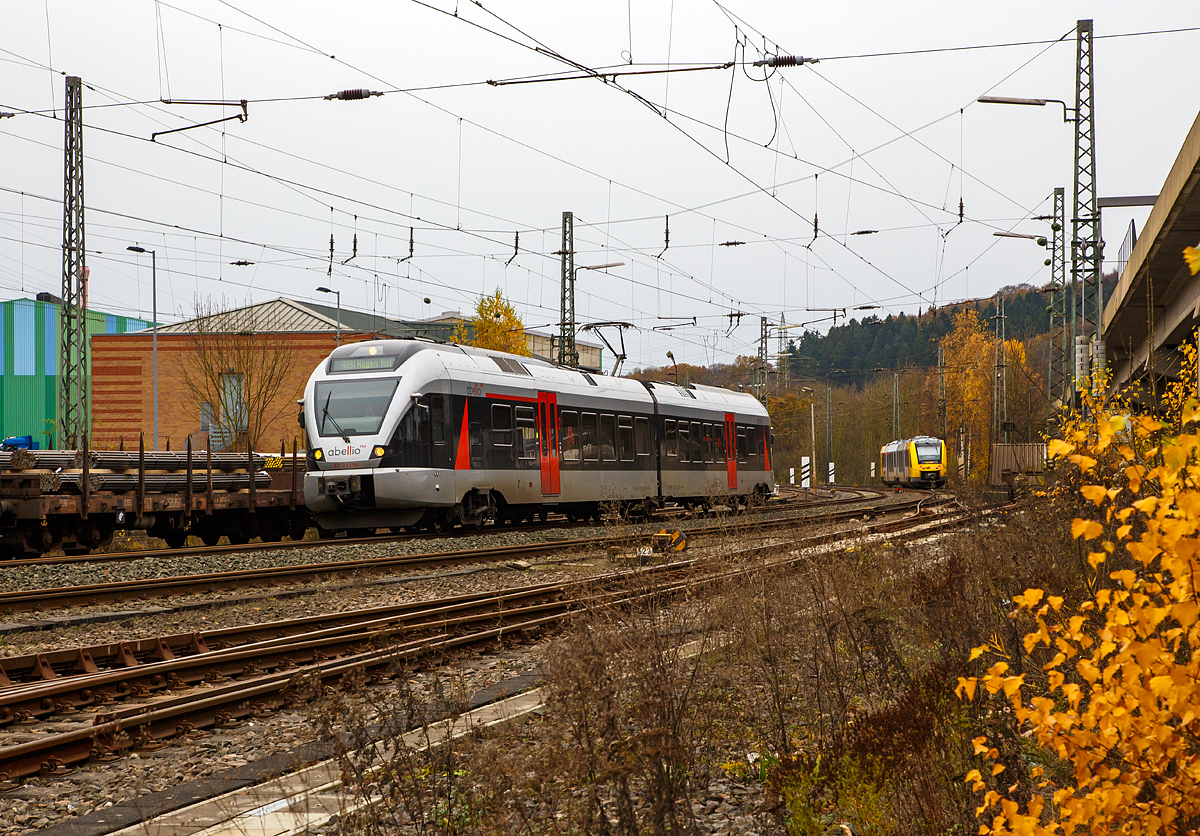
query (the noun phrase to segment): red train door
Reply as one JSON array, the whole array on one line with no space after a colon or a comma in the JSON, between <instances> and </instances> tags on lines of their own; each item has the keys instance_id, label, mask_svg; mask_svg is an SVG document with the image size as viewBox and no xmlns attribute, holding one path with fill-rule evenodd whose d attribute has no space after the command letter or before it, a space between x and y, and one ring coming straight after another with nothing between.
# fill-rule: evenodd
<instances>
[{"instance_id":1,"label":"red train door","mask_svg":"<svg viewBox=\"0 0 1200 836\"><path fill-rule=\"evenodd\" d=\"M735 416L731 413L726 413L724 420L725 448L726 453L727 483L729 489L736 490L738 486L737 465L736 435L734 422Z\"/></svg>"},{"instance_id":2,"label":"red train door","mask_svg":"<svg viewBox=\"0 0 1200 836\"><path fill-rule=\"evenodd\" d=\"M556 393L546 392L539 392L537 414L542 495L547 496L558 496L560 491L557 397Z\"/></svg>"}]
</instances>

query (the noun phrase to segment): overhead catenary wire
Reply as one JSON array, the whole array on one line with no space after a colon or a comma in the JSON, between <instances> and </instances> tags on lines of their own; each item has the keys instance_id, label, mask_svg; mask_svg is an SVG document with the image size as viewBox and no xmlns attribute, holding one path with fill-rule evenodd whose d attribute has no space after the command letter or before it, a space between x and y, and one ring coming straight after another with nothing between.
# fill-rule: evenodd
<instances>
[{"instance_id":1,"label":"overhead catenary wire","mask_svg":"<svg viewBox=\"0 0 1200 836\"><path fill-rule=\"evenodd\" d=\"M680 247L687 246L685 245L680 245ZM230 199L233 199L231 196ZM511 231L510 229L510 233L511 235ZM846 233L841 233L844 234ZM222 237L224 237L223 235ZM319 53L319 50L318 51ZM486 255L485 256L486 258Z\"/></svg>"}]
</instances>

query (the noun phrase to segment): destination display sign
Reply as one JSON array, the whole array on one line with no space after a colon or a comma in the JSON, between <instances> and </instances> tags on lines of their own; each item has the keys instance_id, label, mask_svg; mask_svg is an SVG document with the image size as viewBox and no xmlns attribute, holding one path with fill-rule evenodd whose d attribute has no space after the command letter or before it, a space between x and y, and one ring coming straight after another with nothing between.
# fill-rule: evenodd
<instances>
[{"instance_id":1,"label":"destination display sign","mask_svg":"<svg viewBox=\"0 0 1200 836\"><path fill-rule=\"evenodd\" d=\"M340 358L331 359L330 372L382 370L392 370L396 357L383 355L375 356Z\"/></svg>"}]
</instances>

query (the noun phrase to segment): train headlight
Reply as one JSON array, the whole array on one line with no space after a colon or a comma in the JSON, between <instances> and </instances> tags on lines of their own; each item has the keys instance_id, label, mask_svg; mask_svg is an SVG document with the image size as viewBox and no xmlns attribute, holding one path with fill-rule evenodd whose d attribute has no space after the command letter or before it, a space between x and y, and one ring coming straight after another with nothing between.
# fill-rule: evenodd
<instances>
[{"instance_id":1,"label":"train headlight","mask_svg":"<svg viewBox=\"0 0 1200 836\"><path fill-rule=\"evenodd\" d=\"M381 458L387 453L386 449L382 446L375 446L372 451L371 458Z\"/></svg>"},{"instance_id":2,"label":"train headlight","mask_svg":"<svg viewBox=\"0 0 1200 836\"><path fill-rule=\"evenodd\" d=\"M323 451L319 448L314 450L313 456L315 460L319 461L324 458Z\"/></svg>"}]
</instances>

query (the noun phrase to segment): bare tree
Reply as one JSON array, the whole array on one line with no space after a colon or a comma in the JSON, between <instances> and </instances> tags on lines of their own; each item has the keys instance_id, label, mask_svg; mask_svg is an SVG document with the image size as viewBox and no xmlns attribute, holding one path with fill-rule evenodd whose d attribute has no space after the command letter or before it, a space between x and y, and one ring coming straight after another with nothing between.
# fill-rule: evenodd
<instances>
[{"instance_id":1,"label":"bare tree","mask_svg":"<svg viewBox=\"0 0 1200 836\"><path fill-rule=\"evenodd\" d=\"M205 300L196 304L197 316L191 323L193 341L182 362L181 378L188 397L198 409L201 416L201 429L209 432L209 444L212 449L227 449L242 444L247 439L256 448L268 426L294 405L300 385L293 374L295 355L289 348L286 333L272 330L258 321L254 308L226 308Z\"/></svg>"}]
</instances>

